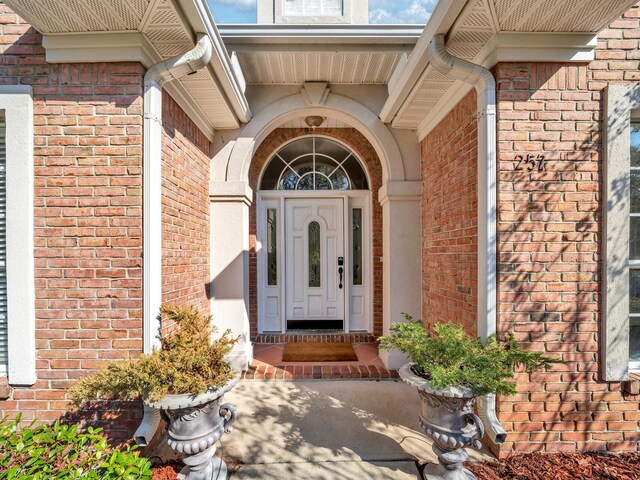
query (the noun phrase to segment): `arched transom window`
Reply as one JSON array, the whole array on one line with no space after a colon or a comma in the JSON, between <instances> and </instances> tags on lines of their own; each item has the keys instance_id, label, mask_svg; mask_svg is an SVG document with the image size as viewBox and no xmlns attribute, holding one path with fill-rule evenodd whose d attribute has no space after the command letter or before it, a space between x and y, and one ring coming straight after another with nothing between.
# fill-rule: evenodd
<instances>
[{"instance_id":1,"label":"arched transom window","mask_svg":"<svg viewBox=\"0 0 640 480\"><path fill-rule=\"evenodd\" d=\"M260 189L265 190L364 190L368 189L368 182L363 168L353 152L341 144L328 138L317 136L307 136L295 140L281 147L271 158L263 175Z\"/></svg>"}]
</instances>

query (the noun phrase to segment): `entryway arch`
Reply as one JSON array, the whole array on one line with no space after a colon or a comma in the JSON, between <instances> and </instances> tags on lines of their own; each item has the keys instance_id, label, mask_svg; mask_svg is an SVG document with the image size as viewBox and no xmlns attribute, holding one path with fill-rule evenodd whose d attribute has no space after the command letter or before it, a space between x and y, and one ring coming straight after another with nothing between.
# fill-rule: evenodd
<instances>
[{"instance_id":1,"label":"entryway arch","mask_svg":"<svg viewBox=\"0 0 640 480\"><path fill-rule=\"evenodd\" d=\"M381 284L374 287L374 332L387 333L392 322L400 319L403 311L419 317L421 310L421 209L420 150L415 136L397 131L384 124L370 108L349 97L332 93L326 84L305 84L299 94L282 98L262 108L246 126L236 132L220 132L215 143L217 152L213 157L210 188L211 210L211 262L212 292L211 311L221 330L230 329L242 338L231 356L236 368L244 367L252 357L251 337L257 333L256 303L257 295L253 290L250 272L255 271L255 226L254 210L257 187L250 174L253 159L266 144L266 139L282 126L313 115L341 123L361 135L373 149L380 174L380 184L370 184L374 228L379 228L379 246L373 245L374 278ZM389 368L398 368L406 359L402 356L381 354L382 359ZM380 211L378 227L375 220L376 208ZM398 145L396 137L402 139L402 150Z\"/></svg>"},{"instance_id":2,"label":"entryway arch","mask_svg":"<svg viewBox=\"0 0 640 480\"><path fill-rule=\"evenodd\" d=\"M322 96L315 96L307 91L306 85L301 93L283 98L269 105L256 114L248 124L244 126L233 145L225 168L214 168L213 176L215 181L225 181L230 182L247 181L251 161L257 148L272 131L293 120L313 115L336 120L349 125L361 132L374 148L382 165L382 182L406 180L403 158L394 137L374 112L355 100L329 92Z\"/></svg>"}]
</instances>

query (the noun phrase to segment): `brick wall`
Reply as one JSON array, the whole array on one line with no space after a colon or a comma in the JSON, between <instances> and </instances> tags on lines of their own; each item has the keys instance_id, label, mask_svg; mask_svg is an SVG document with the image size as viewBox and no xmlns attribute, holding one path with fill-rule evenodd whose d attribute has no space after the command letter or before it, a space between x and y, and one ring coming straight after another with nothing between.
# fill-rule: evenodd
<instances>
[{"instance_id":1,"label":"brick wall","mask_svg":"<svg viewBox=\"0 0 640 480\"><path fill-rule=\"evenodd\" d=\"M459 102L438 126L431 131L421 144L423 189L422 202L422 223L423 227L422 248L422 315L424 324L449 321L461 324L471 336L477 333L477 149L476 93L473 89L464 99Z\"/></svg>"},{"instance_id":2,"label":"brick wall","mask_svg":"<svg viewBox=\"0 0 640 480\"><path fill-rule=\"evenodd\" d=\"M340 140L351 149L358 154L369 174L371 181L370 189L373 193L372 214L373 239L372 244L373 268L373 303L372 307L373 321L373 334L382 336L382 265L379 260L382 255L382 210L377 198L377 193L382 183L382 168L378 157L373 147L361 133L351 128L318 128L315 133ZM261 172L266 163L274 152L287 141L300 136L310 134L308 129L281 128L272 131L258 148L252 160L249 173L249 183L254 192L258 192L258 180ZM251 337L257 336L257 280L256 271L257 267L256 244L256 206L255 201L250 208L250 235L249 258L250 292L250 321Z\"/></svg>"},{"instance_id":3,"label":"brick wall","mask_svg":"<svg viewBox=\"0 0 640 480\"><path fill-rule=\"evenodd\" d=\"M638 397L623 397L620 383L601 383L598 373L598 342L601 302L601 269L602 201L601 197L603 89L608 82L621 83L638 80L640 24L637 6L600 34L595 61L589 64L521 63L501 63L494 68L498 89L498 252L499 332L512 333L530 349L547 352L568 362L549 372L518 376L518 394L499 401L499 417L509 432L509 441L500 450L501 456L513 451L637 450L640 441ZM529 153L546 155L546 171L516 171L516 155Z\"/></svg>"},{"instance_id":4,"label":"brick wall","mask_svg":"<svg viewBox=\"0 0 640 480\"><path fill-rule=\"evenodd\" d=\"M52 420L62 415L66 407L64 388L89 369L94 369L106 361L138 354L142 347L141 232L142 87L143 67L136 63L105 64L50 65L45 62L40 36L5 6L0 4L0 41L3 51L0 62L0 83L5 84L28 84L33 86L35 138L35 251L37 383L31 388L14 388L8 400L0 401L0 416L13 416L20 410L24 419ZM117 435L129 436L141 417L138 409L125 409L102 416L105 425L119 418Z\"/></svg>"},{"instance_id":5,"label":"brick wall","mask_svg":"<svg viewBox=\"0 0 640 480\"><path fill-rule=\"evenodd\" d=\"M167 302L195 306L203 314L209 314L208 288L210 279L209 220L209 202L210 142L192 121L167 93L163 93L163 99L162 212L163 302Z\"/></svg>"}]
</instances>

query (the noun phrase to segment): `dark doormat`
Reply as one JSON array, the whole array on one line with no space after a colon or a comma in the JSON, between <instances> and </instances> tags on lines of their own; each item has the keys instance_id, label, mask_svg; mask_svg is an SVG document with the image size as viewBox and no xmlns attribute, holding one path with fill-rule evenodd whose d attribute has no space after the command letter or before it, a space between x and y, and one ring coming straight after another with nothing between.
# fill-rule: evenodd
<instances>
[{"instance_id":1,"label":"dark doormat","mask_svg":"<svg viewBox=\"0 0 640 480\"><path fill-rule=\"evenodd\" d=\"M282 360L284 362L327 362L350 361L357 361L358 359L351 343L320 342L322 343L285 343Z\"/></svg>"}]
</instances>

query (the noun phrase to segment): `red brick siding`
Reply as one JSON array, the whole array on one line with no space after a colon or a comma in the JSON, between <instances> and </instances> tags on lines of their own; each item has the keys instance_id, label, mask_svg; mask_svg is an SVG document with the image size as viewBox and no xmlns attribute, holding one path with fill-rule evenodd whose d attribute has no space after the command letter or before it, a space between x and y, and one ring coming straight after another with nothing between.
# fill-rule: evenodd
<instances>
[{"instance_id":1,"label":"red brick siding","mask_svg":"<svg viewBox=\"0 0 640 480\"><path fill-rule=\"evenodd\" d=\"M620 383L603 383L598 376L598 339L601 307L601 270L602 200L601 196L603 88L610 82L634 81L638 79L640 24L638 6L599 35L595 61L590 64L520 63L501 63L494 70L498 85L498 287L499 303L498 330L503 333L512 333L530 349L549 353L568 362L546 373L517 375L519 394L499 401L499 417L509 433L509 441L499 449L502 456L514 451L638 450L639 430L638 398L623 398ZM516 154L546 154L547 172L514 171Z\"/></svg>"},{"instance_id":2,"label":"red brick siding","mask_svg":"<svg viewBox=\"0 0 640 480\"><path fill-rule=\"evenodd\" d=\"M207 138L168 94L164 93L163 97L162 212L163 244L162 297L164 302L195 306L204 314L209 314L209 302L207 294L210 279L209 214L209 201L210 143Z\"/></svg>"},{"instance_id":3,"label":"red brick siding","mask_svg":"<svg viewBox=\"0 0 640 480\"><path fill-rule=\"evenodd\" d=\"M372 229L373 233L372 249L373 263L373 303L372 307L373 321L373 334L382 336L382 265L380 261L382 254L382 209L376 198L379 189L382 183L382 168L378 157L373 147L361 133L351 128L318 128L315 133L337 139L341 141L358 154L368 172L371 182L370 189L373 193ZM294 138L309 134L308 129L279 128L270 133L255 152L249 172L249 183L254 192L258 192L258 184L259 176L265 164L273 153L284 143ZM256 206L254 201L250 209L250 235L249 256L250 294L250 329L252 338L257 335L257 288L256 227Z\"/></svg>"},{"instance_id":4,"label":"red brick siding","mask_svg":"<svg viewBox=\"0 0 640 480\"><path fill-rule=\"evenodd\" d=\"M0 42L4 48L0 63L0 83L5 84L28 84L33 86L35 138L35 252L37 383L29 388L14 388L10 399L0 402L0 416L22 413L24 419L52 420L62 415L67 406L64 389L85 372L109 360L139 354L142 344L141 223L142 103L143 67L136 63L51 65L46 63L40 35L0 3ZM139 409L125 410L110 415L109 420L120 418L117 428L123 436L129 435L140 419Z\"/></svg>"},{"instance_id":5,"label":"red brick siding","mask_svg":"<svg viewBox=\"0 0 640 480\"><path fill-rule=\"evenodd\" d=\"M477 332L477 147L476 95L473 89L443 120L421 143L423 191L422 198L422 223L423 227L422 248L422 315L424 324L449 321L461 324L468 333L474 336Z\"/></svg>"}]
</instances>

